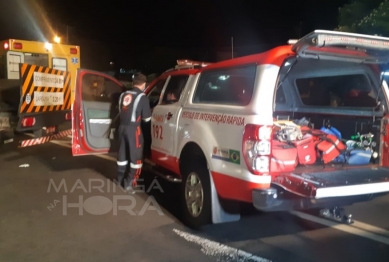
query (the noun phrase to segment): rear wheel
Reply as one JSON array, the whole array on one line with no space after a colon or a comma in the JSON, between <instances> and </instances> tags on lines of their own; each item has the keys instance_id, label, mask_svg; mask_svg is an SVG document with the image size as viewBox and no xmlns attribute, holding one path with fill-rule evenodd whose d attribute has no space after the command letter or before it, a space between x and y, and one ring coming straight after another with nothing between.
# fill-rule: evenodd
<instances>
[{"instance_id":1,"label":"rear wheel","mask_svg":"<svg viewBox=\"0 0 389 262\"><path fill-rule=\"evenodd\" d=\"M194 161L192 160L190 164L188 164L183 173L183 179L181 189L181 195L183 215L183 219L185 224L190 227L196 228L211 223L211 193L209 173L206 165L199 161Z\"/></svg>"}]
</instances>

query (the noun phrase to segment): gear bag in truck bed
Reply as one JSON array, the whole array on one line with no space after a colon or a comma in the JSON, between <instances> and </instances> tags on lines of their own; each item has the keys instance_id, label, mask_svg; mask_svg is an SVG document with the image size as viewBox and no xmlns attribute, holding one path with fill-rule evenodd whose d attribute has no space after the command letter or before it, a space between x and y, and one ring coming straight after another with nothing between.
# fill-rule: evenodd
<instances>
[{"instance_id":1,"label":"gear bag in truck bed","mask_svg":"<svg viewBox=\"0 0 389 262\"><path fill-rule=\"evenodd\" d=\"M304 128L303 134L308 134L312 135L315 145L317 151L323 163L326 164L331 162L338 158L340 155L344 156L346 152L347 147L336 135L327 133L322 130L317 130L308 128Z\"/></svg>"},{"instance_id":2,"label":"gear bag in truck bed","mask_svg":"<svg viewBox=\"0 0 389 262\"><path fill-rule=\"evenodd\" d=\"M271 164L270 168L271 172L291 172L294 170L298 163L297 158L297 148L293 145L283 142L281 142L277 140L273 140L272 147L272 155Z\"/></svg>"},{"instance_id":3,"label":"gear bag in truck bed","mask_svg":"<svg viewBox=\"0 0 389 262\"><path fill-rule=\"evenodd\" d=\"M317 158L317 153L315 148L315 144L312 135L307 134L300 140L293 141L291 142L297 149L298 163L304 165L314 164L316 162Z\"/></svg>"},{"instance_id":4,"label":"gear bag in truck bed","mask_svg":"<svg viewBox=\"0 0 389 262\"><path fill-rule=\"evenodd\" d=\"M346 148L345 144L334 135L328 134L327 135L323 135L320 139L320 140L316 145L316 147L321 153L322 160L324 164L331 162L341 154L346 152Z\"/></svg>"},{"instance_id":5,"label":"gear bag in truck bed","mask_svg":"<svg viewBox=\"0 0 389 262\"><path fill-rule=\"evenodd\" d=\"M302 130L304 130L303 126L296 125L293 121L275 121L275 137L278 141L286 143L296 148L297 159L298 163L304 165L308 164L312 164L316 162L316 157L315 144L312 135L307 134L303 136ZM275 147L278 147L277 143ZM290 154L291 152L287 153Z\"/></svg>"}]
</instances>

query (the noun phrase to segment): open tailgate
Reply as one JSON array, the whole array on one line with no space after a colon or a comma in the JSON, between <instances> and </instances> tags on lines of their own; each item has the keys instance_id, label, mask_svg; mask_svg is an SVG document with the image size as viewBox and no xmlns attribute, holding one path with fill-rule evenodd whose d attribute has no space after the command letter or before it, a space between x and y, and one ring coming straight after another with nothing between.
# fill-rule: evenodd
<instances>
[{"instance_id":1,"label":"open tailgate","mask_svg":"<svg viewBox=\"0 0 389 262\"><path fill-rule=\"evenodd\" d=\"M291 49L301 57L309 58L324 59L365 63L385 64L389 62L389 38L383 37L359 34L340 32L336 31L316 30L297 41Z\"/></svg>"},{"instance_id":2,"label":"open tailgate","mask_svg":"<svg viewBox=\"0 0 389 262\"><path fill-rule=\"evenodd\" d=\"M299 172L297 171L292 173L280 175L274 178L273 183L280 186L286 190L297 195L310 198L319 199L333 197L341 197L362 195L384 193L389 193L389 168L376 166L372 167L357 167L337 169L333 168L322 171L314 170Z\"/></svg>"}]
</instances>

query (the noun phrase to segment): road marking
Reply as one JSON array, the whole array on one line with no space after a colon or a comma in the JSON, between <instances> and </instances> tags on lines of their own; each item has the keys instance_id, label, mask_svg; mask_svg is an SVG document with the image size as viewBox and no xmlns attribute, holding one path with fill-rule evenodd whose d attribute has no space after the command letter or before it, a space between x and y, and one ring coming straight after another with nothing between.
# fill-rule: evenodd
<instances>
[{"instance_id":1,"label":"road marking","mask_svg":"<svg viewBox=\"0 0 389 262\"><path fill-rule=\"evenodd\" d=\"M214 241L181 231L177 229L172 229L176 234L190 242L196 243L202 247L201 251L208 256L217 257L217 261L234 261L241 262L245 261L267 262L271 262L271 260L256 256L250 253L231 247L225 245Z\"/></svg>"},{"instance_id":2,"label":"road marking","mask_svg":"<svg viewBox=\"0 0 389 262\"><path fill-rule=\"evenodd\" d=\"M368 231L367 229L370 229L377 230L378 228L369 225L365 228L359 228L355 226L345 224L341 224L325 219L297 211L291 211L290 213L301 218L317 223L345 232L366 238L372 240L389 245L389 238ZM363 227L367 225L363 223L355 221L359 227ZM384 229L380 229L380 232L385 231Z\"/></svg>"},{"instance_id":3,"label":"road marking","mask_svg":"<svg viewBox=\"0 0 389 262\"><path fill-rule=\"evenodd\" d=\"M297 211L291 211L290 213L304 219L324 225L345 232L363 237L382 243L389 245L389 231L381 228L377 227L358 221L354 220L354 224L350 225L336 223L329 220L318 217L301 212ZM49 142L52 143L69 148L71 148L71 145L66 143L70 141L53 140ZM94 156L102 158L108 160L116 162L116 158L108 155L96 154L92 156ZM146 159L145 162L152 163ZM257 260L260 261L270 261L268 260ZM33 136L32 134L28 134L26 135ZM238 252L243 252L242 250ZM217 242L214 243L218 244Z\"/></svg>"},{"instance_id":4,"label":"road marking","mask_svg":"<svg viewBox=\"0 0 389 262\"><path fill-rule=\"evenodd\" d=\"M61 142L63 141L55 140L51 140L53 141L49 141L54 144L55 144L69 148L71 148L71 145L70 145L66 143ZM66 142L65 140L64 142Z\"/></svg>"},{"instance_id":5,"label":"road marking","mask_svg":"<svg viewBox=\"0 0 389 262\"><path fill-rule=\"evenodd\" d=\"M389 238L389 231L386 230L381 228L358 221L353 220L355 221L354 222L351 226L365 230L376 234L384 236Z\"/></svg>"}]
</instances>

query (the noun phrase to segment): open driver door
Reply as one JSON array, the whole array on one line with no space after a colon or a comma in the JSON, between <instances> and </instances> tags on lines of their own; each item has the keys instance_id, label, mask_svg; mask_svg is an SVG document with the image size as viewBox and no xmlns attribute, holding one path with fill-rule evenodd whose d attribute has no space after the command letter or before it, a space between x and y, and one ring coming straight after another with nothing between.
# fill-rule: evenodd
<instances>
[{"instance_id":1,"label":"open driver door","mask_svg":"<svg viewBox=\"0 0 389 262\"><path fill-rule=\"evenodd\" d=\"M114 78L106 74L89 70L82 69L78 69L76 77L75 100L73 104L72 115L72 152L73 156L96 154L103 154L116 151L117 144L112 131L116 129L119 123L118 114L118 100L122 92L125 91L125 86Z\"/></svg>"}]
</instances>

